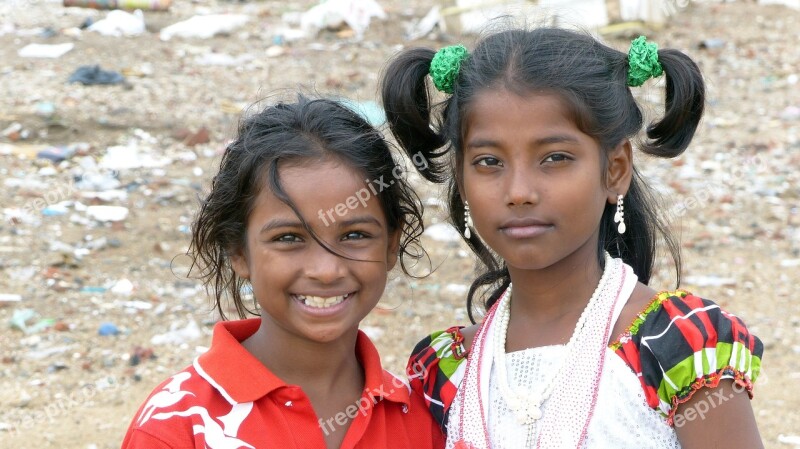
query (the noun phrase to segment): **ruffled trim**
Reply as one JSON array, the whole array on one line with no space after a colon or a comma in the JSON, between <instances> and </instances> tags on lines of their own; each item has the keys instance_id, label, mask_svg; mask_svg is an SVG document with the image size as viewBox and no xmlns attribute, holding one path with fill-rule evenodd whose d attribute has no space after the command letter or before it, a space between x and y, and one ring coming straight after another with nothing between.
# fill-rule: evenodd
<instances>
[{"instance_id":1,"label":"ruffled trim","mask_svg":"<svg viewBox=\"0 0 800 449\"><path fill-rule=\"evenodd\" d=\"M619 337L609 346L612 350L616 351L628 340L639 332L639 328L646 320L647 316L658 309L665 300L675 297L683 298L691 294L687 291L679 289L674 291L662 291L656 294L636 317L633 321Z\"/></svg>"},{"instance_id":2,"label":"ruffled trim","mask_svg":"<svg viewBox=\"0 0 800 449\"><path fill-rule=\"evenodd\" d=\"M676 413L679 405L689 401L696 393L704 388L716 388L722 380L732 379L736 385L743 387L747 391L749 399L753 399L753 383L743 372L735 369L731 366L726 366L715 373L696 379L690 386L685 389L685 393L677 395L672 398L670 410L667 416L667 424L672 427L674 424L674 416Z\"/></svg>"},{"instance_id":3,"label":"ruffled trim","mask_svg":"<svg viewBox=\"0 0 800 449\"><path fill-rule=\"evenodd\" d=\"M452 342L450 345L450 349L454 359L459 360L464 359L468 355L469 351L464 346L464 342L465 338L461 332L462 326L453 326L444 331L446 333L452 335Z\"/></svg>"}]
</instances>

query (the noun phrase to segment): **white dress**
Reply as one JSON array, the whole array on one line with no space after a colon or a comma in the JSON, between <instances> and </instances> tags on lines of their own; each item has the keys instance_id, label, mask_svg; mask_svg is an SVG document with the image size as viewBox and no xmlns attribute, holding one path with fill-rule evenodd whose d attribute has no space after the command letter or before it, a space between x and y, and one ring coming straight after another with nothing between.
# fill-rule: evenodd
<instances>
[{"instance_id":1,"label":"white dress","mask_svg":"<svg viewBox=\"0 0 800 449\"><path fill-rule=\"evenodd\" d=\"M602 374L596 407L588 428L584 448L601 449L639 448L646 449L665 449L680 448L675 432L658 412L647 405L641 385L636 376L619 356L607 348L605 368ZM508 376L513 389L520 389L524 385L535 385L538 379L547 378L547 374L561 364L565 346L559 345L526 349L506 354ZM528 427L518 423L512 411L502 397L497 383L496 368L493 367L489 390L489 406L488 427L494 449L517 449L525 446ZM548 403L559 398L552 397L542 405L542 413L547 413ZM536 440L537 428L534 423L532 441Z\"/></svg>"}]
</instances>

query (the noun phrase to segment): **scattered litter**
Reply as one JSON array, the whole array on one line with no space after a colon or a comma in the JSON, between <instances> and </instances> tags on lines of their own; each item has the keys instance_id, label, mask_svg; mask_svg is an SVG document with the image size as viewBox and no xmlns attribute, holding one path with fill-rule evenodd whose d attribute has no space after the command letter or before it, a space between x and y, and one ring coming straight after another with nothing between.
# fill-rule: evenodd
<instances>
[{"instance_id":1,"label":"scattered litter","mask_svg":"<svg viewBox=\"0 0 800 449\"><path fill-rule=\"evenodd\" d=\"M726 43L723 39L715 38L711 38L701 41L698 45L698 49L716 49L723 48Z\"/></svg>"},{"instance_id":2,"label":"scattered litter","mask_svg":"<svg viewBox=\"0 0 800 449\"><path fill-rule=\"evenodd\" d=\"M171 0L63 0L63 6L68 7L80 7L96 9L117 9L132 10L139 9L143 10L160 11L168 10L171 5Z\"/></svg>"},{"instance_id":3,"label":"scattered litter","mask_svg":"<svg viewBox=\"0 0 800 449\"><path fill-rule=\"evenodd\" d=\"M702 287L710 287L729 286L736 285L736 280L732 278L729 278L712 275L706 276L701 276L688 276L685 278L685 282L693 286Z\"/></svg>"},{"instance_id":4,"label":"scattered litter","mask_svg":"<svg viewBox=\"0 0 800 449\"><path fill-rule=\"evenodd\" d=\"M0 304L4 303L19 302L22 300L22 296L18 294L0 294Z\"/></svg>"},{"instance_id":5,"label":"scattered litter","mask_svg":"<svg viewBox=\"0 0 800 449\"><path fill-rule=\"evenodd\" d=\"M153 360L157 358L152 348L136 347L130 355L129 362L128 360L130 366L138 366L141 362L149 360Z\"/></svg>"},{"instance_id":6,"label":"scattered litter","mask_svg":"<svg viewBox=\"0 0 800 449\"><path fill-rule=\"evenodd\" d=\"M40 319L30 326L28 321L35 320L38 316L37 312L32 309L19 309L14 311L9 323L11 327L21 330L27 334L31 334L39 332L51 326L55 323L55 320L47 318Z\"/></svg>"},{"instance_id":7,"label":"scattered litter","mask_svg":"<svg viewBox=\"0 0 800 449\"><path fill-rule=\"evenodd\" d=\"M386 123L386 116L382 107L373 101L360 102L348 99L340 99L339 102L359 114L373 126L377 128L381 127L382 125Z\"/></svg>"},{"instance_id":8,"label":"scattered litter","mask_svg":"<svg viewBox=\"0 0 800 449\"><path fill-rule=\"evenodd\" d=\"M24 129L23 125L17 122L14 122L2 131L2 136L13 142L26 139L29 137L30 133L28 130Z\"/></svg>"},{"instance_id":9,"label":"scattered litter","mask_svg":"<svg viewBox=\"0 0 800 449\"><path fill-rule=\"evenodd\" d=\"M440 13L441 7L438 5L434 5L431 9L423 18L418 21L413 22L407 27L406 34L406 38L409 40L415 40L426 36L430 33L441 23L443 23L443 19Z\"/></svg>"},{"instance_id":10,"label":"scattered litter","mask_svg":"<svg viewBox=\"0 0 800 449\"><path fill-rule=\"evenodd\" d=\"M98 335L103 336L112 336L120 334L120 330L118 328L114 323L109 322L101 323L98 329Z\"/></svg>"},{"instance_id":11,"label":"scattered litter","mask_svg":"<svg viewBox=\"0 0 800 449\"><path fill-rule=\"evenodd\" d=\"M153 308L152 303L143 301L124 301L121 305L127 308L138 310L149 310Z\"/></svg>"},{"instance_id":12,"label":"scattered litter","mask_svg":"<svg viewBox=\"0 0 800 449\"><path fill-rule=\"evenodd\" d=\"M154 335L149 342L154 345L179 345L198 338L202 336L201 332L197 323L194 319L190 317L189 322L185 327L180 328L178 323L172 323L168 332L162 334Z\"/></svg>"},{"instance_id":13,"label":"scattered litter","mask_svg":"<svg viewBox=\"0 0 800 449\"><path fill-rule=\"evenodd\" d=\"M286 53L286 51L283 46L277 45L272 45L265 50L265 55L269 58L273 58L278 57Z\"/></svg>"},{"instance_id":14,"label":"scattered litter","mask_svg":"<svg viewBox=\"0 0 800 449\"><path fill-rule=\"evenodd\" d=\"M54 59L62 56L74 48L74 43L50 44L37 44L33 43L25 46L18 51L18 56L28 58L49 58Z\"/></svg>"},{"instance_id":15,"label":"scattered litter","mask_svg":"<svg viewBox=\"0 0 800 449\"><path fill-rule=\"evenodd\" d=\"M134 289L134 285L130 280L126 279L121 279L114 284L111 288L111 292L119 295L128 296L132 294Z\"/></svg>"},{"instance_id":16,"label":"scattered litter","mask_svg":"<svg viewBox=\"0 0 800 449\"><path fill-rule=\"evenodd\" d=\"M103 35L116 37L129 36L135 36L145 33L145 26L144 17L142 11L137 9L132 13L119 10L110 11L105 18L94 23L88 27L88 31L96 32Z\"/></svg>"},{"instance_id":17,"label":"scattered litter","mask_svg":"<svg viewBox=\"0 0 800 449\"><path fill-rule=\"evenodd\" d=\"M72 202L62 202L60 203L54 204L47 207L42 210L42 214L45 216L59 216L67 214L69 211L69 206Z\"/></svg>"},{"instance_id":18,"label":"scattered litter","mask_svg":"<svg viewBox=\"0 0 800 449\"><path fill-rule=\"evenodd\" d=\"M452 293L457 296L462 296L467 294L469 290L470 286L462 284L449 283L445 286L444 290L449 293Z\"/></svg>"},{"instance_id":19,"label":"scattered litter","mask_svg":"<svg viewBox=\"0 0 800 449\"><path fill-rule=\"evenodd\" d=\"M113 222L125 220L129 212L128 208L120 206L110 206L100 205L98 206L89 206L86 210L86 215L90 218L98 221L107 222Z\"/></svg>"},{"instance_id":20,"label":"scattered litter","mask_svg":"<svg viewBox=\"0 0 800 449\"><path fill-rule=\"evenodd\" d=\"M368 27L373 17L384 21L387 16L382 7L375 0L328 0L313 7L303 14L300 20L303 31L310 37L315 37L322 29L337 29L346 23L355 33L357 38L361 38Z\"/></svg>"},{"instance_id":21,"label":"scattered litter","mask_svg":"<svg viewBox=\"0 0 800 449\"><path fill-rule=\"evenodd\" d=\"M426 228L423 234L424 235L429 237L436 241L445 242L456 242L461 240L461 234L453 226L447 223L436 223Z\"/></svg>"},{"instance_id":22,"label":"scattered litter","mask_svg":"<svg viewBox=\"0 0 800 449\"><path fill-rule=\"evenodd\" d=\"M138 146L138 144L133 143L123 146L111 146L106 149L106 153L100 161L100 167L112 170L124 170L140 168L149 168L162 167L170 164L172 160L165 157L157 158L149 152L148 148Z\"/></svg>"},{"instance_id":23,"label":"scattered litter","mask_svg":"<svg viewBox=\"0 0 800 449\"><path fill-rule=\"evenodd\" d=\"M363 332L373 341L378 341L385 333L384 329L378 327L372 326L363 326L359 328Z\"/></svg>"},{"instance_id":24,"label":"scattered litter","mask_svg":"<svg viewBox=\"0 0 800 449\"><path fill-rule=\"evenodd\" d=\"M236 57L223 53L210 52L197 57L195 60L196 64L204 66L240 66L249 61L253 60L255 56L248 54L244 54Z\"/></svg>"},{"instance_id":25,"label":"scattered litter","mask_svg":"<svg viewBox=\"0 0 800 449\"><path fill-rule=\"evenodd\" d=\"M789 435L779 434L778 438L778 442L783 444L787 444L794 445L798 447L800 447L800 436L796 435Z\"/></svg>"},{"instance_id":26,"label":"scattered litter","mask_svg":"<svg viewBox=\"0 0 800 449\"><path fill-rule=\"evenodd\" d=\"M61 145L63 146L52 146L48 147L43 150L39 151L36 156L41 159L47 159L57 163L69 158L75 153L77 147L73 146Z\"/></svg>"},{"instance_id":27,"label":"scattered litter","mask_svg":"<svg viewBox=\"0 0 800 449\"><path fill-rule=\"evenodd\" d=\"M84 85L109 85L120 84L126 81L123 75L117 72L105 70L102 70L99 65L86 65L84 66L80 66L76 71L72 73L68 79L68 83L80 83Z\"/></svg>"},{"instance_id":28,"label":"scattered litter","mask_svg":"<svg viewBox=\"0 0 800 449\"><path fill-rule=\"evenodd\" d=\"M63 345L65 346L60 346L38 350L31 350L25 354L26 358L36 360L40 360L45 359L57 354L61 354L66 352L73 348L71 346Z\"/></svg>"},{"instance_id":29,"label":"scattered litter","mask_svg":"<svg viewBox=\"0 0 800 449\"><path fill-rule=\"evenodd\" d=\"M782 111L780 116L783 120L787 121L791 121L800 119L800 107L794 106L788 106Z\"/></svg>"},{"instance_id":30,"label":"scattered litter","mask_svg":"<svg viewBox=\"0 0 800 449\"><path fill-rule=\"evenodd\" d=\"M207 39L219 34L228 34L236 30L249 21L250 17L246 15L236 14L211 14L195 16L187 20L168 26L161 30L160 35L161 40L169 40L174 37Z\"/></svg>"}]
</instances>

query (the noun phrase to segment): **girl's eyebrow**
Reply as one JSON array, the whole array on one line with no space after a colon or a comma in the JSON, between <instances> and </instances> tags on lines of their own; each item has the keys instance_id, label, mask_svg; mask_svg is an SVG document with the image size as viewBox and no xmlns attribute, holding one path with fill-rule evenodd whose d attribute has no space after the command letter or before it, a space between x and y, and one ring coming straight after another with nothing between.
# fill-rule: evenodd
<instances>
[{"instance_id":1,"label":"girl's eyebrow","mask_svg":"<svg viewBox=\"0 0 800 449\"><path fill-rule=\"evenodd\" d=\"M566 134L558 134L537 139L531 142L530 146L543 146L551 144L564 143L568 143L575 144L579 143L578 139L573 136ZM485 147L496 148L501 145L496 141L491 139L483 139L479 138L479 139L470 140L467 144L467 148L481 148Z\"/></svg>"},{"instance_id":2,"label":"girl's eyebrow","mask_svg":"<svg viewBox=\"0 0 800 449\"><path fill-rule=\"evenodd\" d=\"M302 224L299 220L285 219L275 219L268 222L263 226L259 232L262 233L270 231L275 229L282 228L303 228Z\"/></svg>"},{"instance_id":3,"label":"girl's eyebrow","mask_svg":"<svg viewBox=\"0 0 800 449\"><path fill-rule=\"evenodd\" d=\"M379 227L382 227L380 221L373 216L369 215L364 215L362 216L358 216L343 220L340 223L342 227L346 227L359 224L372 224Z\"/></svg>"}]
</instances>

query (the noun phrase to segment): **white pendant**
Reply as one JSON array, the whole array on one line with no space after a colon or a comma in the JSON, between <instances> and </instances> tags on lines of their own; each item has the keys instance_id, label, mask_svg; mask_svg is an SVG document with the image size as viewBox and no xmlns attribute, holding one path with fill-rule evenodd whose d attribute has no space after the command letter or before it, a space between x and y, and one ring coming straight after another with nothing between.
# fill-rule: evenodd
<instances>
[{"instance_id":1,"label":"white pendant","mask_svg":"<svg viewBox=\"0 0 800 449\"><path fill-rule=\"evenodd\" d=\"M621 216L619 212L616 212L613 219L614 223L619 223L621 220Z\"/></svg>"},{"instance_id":2,"label":"white pendant","mask_svg":"<svg viewBox=\"0 0 800 449\"><path fill-rule=\"evenodd\" d=\"M530 419L534 421L539 420L542 416L542 412L539 406L533 406L528 412Z\"/></svg>"},{"instance_id":3,"label":"white pendant","mask_svg":"<svg viewBox=\"0 0 800 449\"><path fill-rule=\"evenodd\" d=\"M620 221L618 225L618 233L620 234L624 234L626 230L626 226L624 221Z\"/></svg>"}]
</instances>

